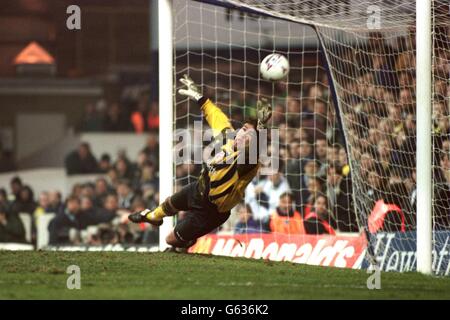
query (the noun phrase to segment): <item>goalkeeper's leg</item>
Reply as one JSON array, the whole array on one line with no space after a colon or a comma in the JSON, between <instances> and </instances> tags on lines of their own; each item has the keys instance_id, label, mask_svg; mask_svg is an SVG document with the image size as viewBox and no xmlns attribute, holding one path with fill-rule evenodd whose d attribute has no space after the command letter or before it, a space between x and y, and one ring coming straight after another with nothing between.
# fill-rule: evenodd
<instances>
[{"instance_id":1,"label":"goalkeeper's leg","mask_svg":"<svg viewBox=\"0 0 450 320\"><path fill-rule=\"evenodd\" d=\"M230 212L219 212L211 208L205 207L200 210L192 210L188 211L183 219L179 221L175 227L166 238L166 242L170 245L180 248L187 248L193 245L199 237L207 234L221 226L230 216Z\"/></svg>"},{"instance_id":2,"label":"goalkeeper's leg","mask_svg":"<svg viewBox=\"0 0 450 320\"><path fill-rule=\"evenodd\" d=\"M162 224L163 217L174 215L180 211L186 211L185 217L177 223L176 227L172 230L166 238L167 243L175 247L186 248L195 243L196 239L214 230L224 223L229 218L230 212L218 212L215 206L208 202L199 191L199 187L197 182L190 184L164 201L160 206L153 210L145 210L131 214L128 218L133 222L137 223L146 222L158 226Z\"/></svg>"}]
</instances>

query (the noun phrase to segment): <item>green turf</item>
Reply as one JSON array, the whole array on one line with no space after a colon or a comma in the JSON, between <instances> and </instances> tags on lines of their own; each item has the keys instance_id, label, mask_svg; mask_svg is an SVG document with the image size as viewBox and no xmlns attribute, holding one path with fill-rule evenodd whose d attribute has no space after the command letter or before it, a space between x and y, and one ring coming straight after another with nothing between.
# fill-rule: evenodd
<instances>
[{"instance_id":1,"label":"green turf","mask_svg":"<svg viewBox=\"0 0 450 320\"><path fill-rule=\"evenodd\" d=\"M204 255L165 253L88 252L84 253L58 252L0 252L0 299L173 299L362 299L407 299L450 299L450 278L427 277L416 273L381 273L381 290L368 290L366 284L368 275L365 271L301 265L284 262L272 262L239 258L216 257ZM81 290L69 290L66 286L67 277L66 270L68 266L75 264L81 268Z\"/></svg>"}]
</instances>

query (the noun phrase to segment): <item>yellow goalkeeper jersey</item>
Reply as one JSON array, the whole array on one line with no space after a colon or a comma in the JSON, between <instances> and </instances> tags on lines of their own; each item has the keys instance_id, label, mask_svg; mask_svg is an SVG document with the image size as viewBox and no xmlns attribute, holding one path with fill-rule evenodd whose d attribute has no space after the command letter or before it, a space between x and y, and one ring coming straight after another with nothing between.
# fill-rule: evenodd
<instances>
[{"instance_id":1,"label":"yellow goalkeeper jersey","mask_svg":"<svg viewBox=\"0 0 450 320\"><path fill-rule=\"evenodd\" d=\"M221 152L207 162L202 171L201 184L204 184L204 191L207 195L208 199L211 203L215 204L219 212L228 212L243 199L246 187L250 183L257 173L260 163L254 164L237 163L242 151L233 150L234 139L228 139L222 148ZM203 104L201 108L206 120L213 131L215 137L223 137L227 130L234 130L228 117L213 103L208 99Z\"/></svg>"}]
</instances>

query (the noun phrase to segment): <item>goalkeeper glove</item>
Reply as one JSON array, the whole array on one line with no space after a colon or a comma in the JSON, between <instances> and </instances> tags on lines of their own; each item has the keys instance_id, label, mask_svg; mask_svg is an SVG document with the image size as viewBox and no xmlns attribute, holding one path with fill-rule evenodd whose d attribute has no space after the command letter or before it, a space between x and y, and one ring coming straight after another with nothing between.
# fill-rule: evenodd
<instances>
[{"instance_id":1,"label":"goalkeeper glove","mask_svg":"<svg viewBox=\"0 0 450 320\"><path fill-rule=\"evenodd\" d=\"M182 77L179 81L187 88L183 89L179 89L178 92L181 95L186 96L198 102L203 96L203 95L199 90L192 79L186 74L184 74L183 79Z\"/></svg>"},{"instance_id":2,"label":"goalkeeper glove","mask_svg":"<svg viewBox=\"0 0 450 320\"><path fill-rule=\"evenodd\" d=\"M257 110L257 116L258 120L257 125L257 130L266 128L266 124L271 117L272 111L272 107L270 103L264 98L263 97L260 101L259 99L256 106Z\"/></svg>"}]
</instances>

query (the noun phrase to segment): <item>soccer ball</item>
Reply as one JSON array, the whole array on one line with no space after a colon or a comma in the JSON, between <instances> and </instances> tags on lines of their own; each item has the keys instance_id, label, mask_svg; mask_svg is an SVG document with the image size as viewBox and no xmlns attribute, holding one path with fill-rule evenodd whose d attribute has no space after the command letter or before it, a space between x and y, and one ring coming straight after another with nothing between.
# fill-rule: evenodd
<instances>
[{"instance_id":1,"label":"soccer ball","mask_svg":"<svg viewBox=\"0 0 450 320\"><path fill-rule=\"evenodd\" d=\"M286 77L289 72L289 63L286 57L280 54L274 53L270 54L263 59L260 65L260 72L263 78L267 80L274 81L280 80Z\"/></svg>"}]
</instances>

